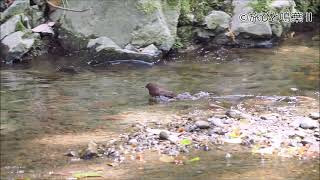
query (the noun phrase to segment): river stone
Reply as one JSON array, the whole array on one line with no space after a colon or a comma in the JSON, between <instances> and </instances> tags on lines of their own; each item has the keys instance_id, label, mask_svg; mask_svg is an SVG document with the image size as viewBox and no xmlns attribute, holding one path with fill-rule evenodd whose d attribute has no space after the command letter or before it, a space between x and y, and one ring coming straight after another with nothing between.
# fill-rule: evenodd
<instances>
[{"instance_id":1,"label":"river stone","mask_svg":"<svg viewBox=\"0 0 320 180\"><path fill-rule=\"evenodd\" d=\"M86 159L84 160L92 159L94 157L98 156L98 146L95 142L91 141L88 143L88 147L80 152L79 155L81 159Z\"/></svg>"},{"instance_id":2,"label":"river stone","mask_svg":"<svg viewBox=\"0 0 320 180\"><path fill-rule=\"evenodd\" d=\"M216 126L219 127L224 127L224 124L222 120L218 118L213 117L211 118L210 118L207 120Z\"/></svg>"},{"instance_id":3,"label":"river stone","mask_svg":"<svg viewBox=\"0 0 320 180\"><path fill-rule=\"evenodd\" d=\"M117 49L121 49L113 40L107 37L103 36L104 37L100 37L95 39L90 39L87 45L87 48L95 48L96 52L99 52L104 49L107 50L112 49L116 50Z\"/></svg>"},{"instance_id":4,"label":"river stone","mask_svg":"<svg viewBox=\"0 0 320 180\"><path fill-rule=\"evenodd\" d=\"M251 8L250 5L250 0L234 0L233 2L234 10L232 19L231 24L231 31L236 34L234 35L244 34L255 37L271 37L272 33L271 27L269 23L270 22L254 22L248 21L242 22L239 17L243 14L247 14L253 12L252 6Z\"/></svg>"},{"instance_id":5,"label":"river stone","mask_svg":"<svg viewBox=\"0 0 320 180\"><path fill-rule=\"evenodd\" d=\"M0 17L0 21L4 21L6 19L18 14L24 13L28 8L29 10L30 4L30 0L15 0L4 12L0 14L1 18Z\"/></svg>"},{"instance_id":6,"label":"river stone","mask_svg":"<svg viewBox=\"0 0 320 180\"><path fill-rule=\"evenodd\" d=\"M208 29L215 30L218 28L225 29L229 28L229 23L231 19L231 16L228 14L222 11L217 11L213 10L215 11L211 11L209 15L206 16L204 21Z\"/></svg>"},{"instance_id":7,"label":"river stone","mask_svg":"<svg viewBox=\"0 0 320 180\"><path fill-rule=\"evenodd\" d=\"M206 121L205 121L199 120L201 121L196 121L195 124L198 128L203 129L205 129L210 128L210 124Z\"/></svg>"},{"instance_id":8,"label":"river stone","mask_svg":"<svg viewBox=\"0 0 320 180\"><path fill-rule=\"evenodd\" d=\"M59 31L67 31L70 35L68 36L61 36L59 41L69 41L75 38L89 38L90 36L101 37L112 37L112 40L118 45L123 48L125 45L130 44L140 47L145 47L151 44L153 44L162 50L169 50L175 42L178 20L180 13L180 6L174 5L166 1L160 0L140 0L134 1L128 0L108 1L94 0L88 1L68 0L69 7L80 10L87 9L89 10L82 12L71 12L58 9L51 13L50 18L54 21L60 19L61 25ZM75 44L70 44L74 46L72 50L84 48ZM71 35L81 35L80 37Z\"/></svg>"},{"instance_id":9,"label":"river stone","mask_svg":"<svg viewBox=\"0 0 320 180\"><path fill-rule=\"evenodd\" d=\"M157 56L161 54L161 51L154 45L152 44L142 49L141 53L150 55L151 56Z\"/></svg>"},{"instance_id":10,"label":"river stone","mask_svg":"<svg viewBox=\"0 0 320 180\"><path fill-rule=\"evenodd\" d=\"M319 125L318 121L316 121L306 117L301 117L300 120L300 124L299 126L304 129L313 129L319 127Z\"/></svg>"},{"instance_id":11,"label":"river stone","mask_svg":"<svg viewBox=\"0 0 320 180\"><path fill-rule=\"evenodd\" d=\"M5 47L4 48L8 49L6 53L5 53L1 55L6 57L5 58L6 63L11 64L16 60L22 60L22 58L26 53L30 51L30 50L35 44L37 38L39 38L39 34L32 33L27 31L21 32L23 31L18 31L16 32L11 34L7 36L1 41L1 45Z\"/></svg>"},{"instance_id":12,"label":"river stone","mask_svg":"<svg viewBox=\"0 0 320 180\"><path fill-rule=\"evenodd\" d=\"M318 112L313 112L309 114L309 117L315 120L320 119L320 113Z\"/></svg>"},{"instance_id":13,"label":"river stone","mask_svg":"<svg viewBox=\"0 0 320 180\"><path fill-rule=\"evenodd\" d=\"M159 138L162 140L168 140L169 136L168 132L164 131L161 131L159 135Z\"/></svg>"},{"instance_id":14,"label":"river stone","mask_svg":"<svg viewBox=\"0 0 320 180\"><path fill-rule=\"evenodd\" d=\"M0 29L0 38L1 40L8 35L16 31L17 26L20 22L21 24L21 17L20 15L16 15L12 17L5 22L6 23L1 24Z\"/></svg>"},{"instance_id":15,"label":"river stone","mask_svg":"<svg viewBox=\"0 0 320 180\"><path fill-rule=\"evenodd\" d=\"M226 111L226 113L225 113L228 117L238 119L242 118L242 112L241 112L237 110L231 110L233 109Z\"/></svg>"}]
</instances>

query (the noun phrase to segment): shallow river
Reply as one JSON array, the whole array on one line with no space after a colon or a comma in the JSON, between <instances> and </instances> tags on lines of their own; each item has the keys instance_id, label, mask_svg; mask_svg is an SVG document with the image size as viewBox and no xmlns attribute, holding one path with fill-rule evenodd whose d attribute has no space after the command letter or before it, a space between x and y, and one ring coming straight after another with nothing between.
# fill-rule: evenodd
<instances>
[{"instance_id":1,"label":"shallow river","mask_svg":"<svg viewBox=\"0 0 320 180\"><path fill-rule=\"evenodd\" d=\"M287 41L284 45L270 49L235 49L218 51L221 57L217 58L216 53L204 50L195 55L185 55L163 64L151 67L118 66L95 69L79 68L79 74L74 75L55 72L57 66L63 64L76 64L76 57L43 57L35 59L31 64L13 68L2 68L1 74L1 179L6 179L12 177L33 177L41 179L51 171L72 167L83 166L83 162L71 163L69 158L62 156L68 149L86 145L91 138L99 141L116 136L135 122L129 118L124 120L117 114L140 114L136 117L147 116L155 112L166 114L186 109L191 105L178 104L160 105L149 105L147 92L144 87L147 82L156 82L178 92L187 92L195 93L201 91L211 92L217 95L237 95L241 94L264 95L300 95L318 97L319 83L319 47L316 42ZM192 178L211 179L317 179L319 175L319 160L311 161L305 161L293 159L263 159L247 154L235 154L231 161L224 158L225 152L217 150L206 152L194 152L204 160L194 165L179 166L164 164L154 161L144 164L125 164L113 172L114 179L178 179L188 179ZM103 160L84 162L90 164L104 164Z\"/></svg>"}]
</instances>

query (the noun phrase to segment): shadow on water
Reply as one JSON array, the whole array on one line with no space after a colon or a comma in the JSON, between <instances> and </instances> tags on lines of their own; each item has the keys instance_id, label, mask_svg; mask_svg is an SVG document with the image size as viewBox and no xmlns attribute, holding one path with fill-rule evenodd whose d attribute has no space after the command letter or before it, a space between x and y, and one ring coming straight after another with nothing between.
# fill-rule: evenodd
<instances>
[{"instance_id":1,"label":"shadow on water","mask_svg":"<svg viewBox=\"0 0 320 180\"><path fill-rule=\"evenodd\" d=\"M196 54L191 54L178 57L175 61L156 66L138 68L132 64L92 69L76 65L77 57L41 57L34 60L31 64L17 68L6 68L1 70L1 167L21 166L28 170L37 170L41 169L46 172L53 168L63 167L69 164L68 159L61 155L69 148L85 145L91 138L102 141L106 138L110 138L124 132L132 123L155 116L164 117L163 115L183 109L188 109L189 105L184 104L178 105L174 104L149 106L147 90L143 88L147 82L157 82L177 92L192 92L205 91L213 93L218 96L223 95L251 94L256 95L302 95L314 97L318 97L319 81L319 46L290 43L271 49L239 49L225 50L219 58L215 52L203 52L200 56ZM236 156L235 162L231 166L227 166L225 159L220 159L225 155L210 152L199 155L207 160L196 166L191 166L172 168L168 166L147 164L148 166L137 170L134 176L140 173L142 178L155 177L163 179L171 179L164 175L178 176L183 179L192 177L205 179L211 177L229 179L244 177L255 179L260 168L251 169L255 166L268 169L260 173L274 173L278 176L274 179L281 179L281 176L291 178L291 171L284 171L286 166L292 166L291 170L299 172L292 175L292 179L298 179L307 173L312 177L320 172L305 172L304 168L305 164L299 164L294 161L266 161L264 166L259 166L260 160L250 158L245 155ZM74 66L80 71L76 74L69 74L55 71L60 64ZM283 174L279 173L277 169L283 169ZM311 170L313 165L306 162ZM298 91L291 91L294 87Z\"/></svg>"}]
</instances>

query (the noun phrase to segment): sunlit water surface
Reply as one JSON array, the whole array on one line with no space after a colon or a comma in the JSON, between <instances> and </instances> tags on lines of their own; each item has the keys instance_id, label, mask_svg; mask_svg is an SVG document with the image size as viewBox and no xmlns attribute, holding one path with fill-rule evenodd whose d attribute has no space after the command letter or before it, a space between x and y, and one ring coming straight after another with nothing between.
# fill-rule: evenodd
<instances>
[{"instance_id":1,"label":"sunlit water surface","mask_svg":"<svg viewBox=\"0 0 320 180\"><path fill-rule=\"evenodd\" d=\"M302 95L314 97L318 97L319 81L319 45L311 44L291 42L272 49L235 49L228 52L222 51L222 58L216 58L215 53L203 51L196 55L181 56L171 62L149 68L140 68L128 66L119 66L95 69L79 68L79 74L73 75L55 72L57 66L63 64L76 64L76 57L43 57L35 59L32 64L12 69L4 68L1 73L1 176L9 177L10 172L19 173L20 168L26 173L31 172L35 174L47 173L69 165L69 158L64 157L63 153L72 148L85 145L92 137L99 140L107 139L117 135L125 130L132 122L112 120L117 114L129 112L133 113L150 112L174 112L185 108L174 104L149 106L147 90L143 87L149 82L156 82L177 92L192 92L205 91L220 95L236 95L241 94L264 95ZM123 169L126 173L122 173L116 178L169 179L258 179L262 177L266 179L317 179L319 175L319 161L303 161L292 159L263 159L246 154L236 154L230 161L224 158L225 152L212 151L208 152L194 152L204 160L195 165L178 166L174 165L151 163L144 165L123 165ZM298 88L297 92L291 89Z\"/></svg>"}]
</instances>

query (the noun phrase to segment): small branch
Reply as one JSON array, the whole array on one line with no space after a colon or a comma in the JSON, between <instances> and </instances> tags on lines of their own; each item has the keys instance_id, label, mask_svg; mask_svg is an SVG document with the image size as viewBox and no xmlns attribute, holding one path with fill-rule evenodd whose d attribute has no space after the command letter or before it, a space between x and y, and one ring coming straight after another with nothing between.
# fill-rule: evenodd
<instances>
[{"instance_id":1,"label":"small branch","mask_svg":"<svg viewBox=\"0 0 320 180\"><path fill-rule=\"evenodd\" d=\"M65 7L58 6L48 1L47 2L48 4L53 7L59 9L68 11L77 12L83 12L88 10L90 9L78 10L67 8L63 8Z\"/></svg>"}]
</instances>

